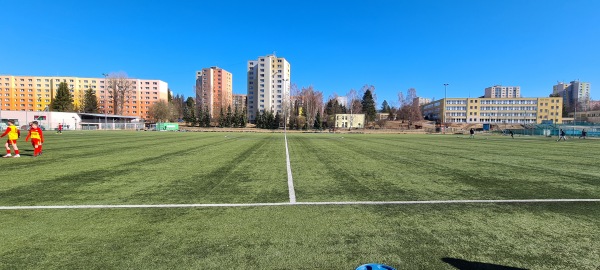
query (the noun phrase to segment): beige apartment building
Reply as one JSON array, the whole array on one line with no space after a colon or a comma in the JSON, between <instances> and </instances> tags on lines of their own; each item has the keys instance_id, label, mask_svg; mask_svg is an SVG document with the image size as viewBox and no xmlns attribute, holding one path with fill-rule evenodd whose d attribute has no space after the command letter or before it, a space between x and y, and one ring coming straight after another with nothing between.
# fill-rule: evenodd
<instances>
[{"instance_id":1,"label":"beige apartment building","mask_svg":"<svg viewBox=\"0 0 600 270\"><path fill-rule=\"evenodd\" d=\"M563 102L568 112L581 111L585 111L590 109L590 100L591 84L587 82L573 81L569 83L560 82L553 86L553 95L557 95L563 98Z\"/></svg>"},{"instance_id":2,"label":"beige apartment building","mask_svg":"<svg viewBox=\"0 0 600 270\"><path fill-rule=\"evenodd\" d=\"M232 77L231 73L219 67L212 67L206 68L196 72L196 103L199 110L208 108L210 114L214 117L218 116L222 109L224 113L229 106L233 111Z\"/></svg>"},{"instance_id":3,"label":"beige apartment building","mask_svg":"<svg viewBox=\"0 0 600 270\"><path fill-rule=\"evenodd\" d=\"M365 114L336 114L335 117L335 127L338 128L349 128L347 129L356 128L354 129L360 128L364 128L365 118Z\"/></svg>"},{"instance_id":4,"label":"beige apartment building","mask_svg":"<svg viewBox=\"0 0 600 270\"><path fill-rule=\"evenodd\" d=\"M496 85L489 87L485 88L485 92L484 97L487 98L520 98L520 86L507 86Z\"/></svg>"},{"instance_id":5,"label":"beige apartment building","mask_svg":"<svg viewBox=\"0 0 600 270\"><path fill-rule=\"evenodd\" d=\"M233 94L233 102L232 111L236 111L236 110L240 113L241 113L246 110L247 104L247 95L245 94Z\"/></svg>"},{"instance_id":6,"label":"beige apartment building","mask_svg":"<svg viewBox=\"0 0 600 270\"><path fill-rule=\"evenodd\" d=\"M268 55L248 62L247 77L247 114L250 122L254 122L259 112L270 111L274 113L282 113L285 106L289 103L290 97L290 64L285 58L277 57L274 55Z\"/></svg>"},{"instance_id":7,"label":"beige apartment building","mask_svg":"<svg viewBox=\"0 0 600 270\"><path fill-rule=\"evenodd\" d=\"M75 110L81 112L83 107L84 94L86 90L91 89L95 91L98 101L99 113L113 114L117 113L112 101L112 89L109 88L105 78L81 77L55 76L22 76L0 75L0 109L10 111L42 111L47 110L55 96L60 83L67 83L69 90L74 101ZM137 117L141 119L150 119L149 109L152 104L160 100L167 100L168 83L160 80L127 79L127 90L121 115Z\"/></svg>"}]
</instances>

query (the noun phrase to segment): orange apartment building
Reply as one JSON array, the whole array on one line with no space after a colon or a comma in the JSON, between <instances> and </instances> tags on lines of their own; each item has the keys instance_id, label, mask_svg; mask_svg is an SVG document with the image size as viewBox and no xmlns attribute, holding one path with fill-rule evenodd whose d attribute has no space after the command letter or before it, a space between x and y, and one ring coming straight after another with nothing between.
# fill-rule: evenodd
<instances>
[{"instance_id":1,"label":"orange apartment building","mask_svg":"<svg viewBox=\"0 0 600 270\"><path fill-rule=\"evenodd\" d=\"M227 108L231 106L232 111L234 109L232 105L233 98L232 89L232 74L224 69L217 67L212 67L206 68L196 72L196 103L198 107L198 110L207 108L212 117L215 117L219 115L221 111L226 112Z\"/></svg>"},{"instance_id":2,"label":"orange apartment building","mask_svg":"<svg viewBox=\"0 0 600 270\"><path fill-rule=\"evenodd\" d=\"M106 86L105 78L64 77L60 76L22 76L0 75L0 110L13 111L43 111L48 109L52 101L61 82L67 83L74 101L75 110L80 112L83 105L84 94L87 89L95 90L98 101L99 113L116 114L112 104L112 96L109 90ZM150 119L149 108L154 102L161 100L167 100L168 83L159 80L129 79L129 94L126 96L122 115L137 117L141 119Z\"/></svg>"}]
</instances>

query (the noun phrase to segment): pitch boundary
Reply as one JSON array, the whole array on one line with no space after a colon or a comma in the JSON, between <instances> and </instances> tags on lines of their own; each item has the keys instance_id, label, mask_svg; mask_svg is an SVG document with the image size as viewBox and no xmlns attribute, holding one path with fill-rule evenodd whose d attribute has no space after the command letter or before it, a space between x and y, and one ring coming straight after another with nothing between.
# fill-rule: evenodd
<instances>
[{"instance_id":1,"label":"pitch boundary","mask_svg":"<svg viewBox=\"0 0 600 270\"><path fill-rule=\"evenodd\" d=\"M289 151L288 146L287 133L284 133L285 146L286 156L287 177L288 190L290 203L292 204L296 203L296 198L293 180L290 161Z\"/></svg>"},{"instance_id":2,"label":"pitch boundary","mask_svg":"<svg viewBox=\"0 0 600 270\"><path fill-rule=\"evenodd\" d=\"M216 208L221 207L225 208L244 207L262 207L285 206L299 206L338 205L404 205L449 204L506 204L529 203L560 203L583 202L600 202L600 199L517 199L513 200L441 200L419 201L351 201L329 202L298 202L260 203L202 204L143 204L121 205L58 205L24 206L0 206L0 210L31 210L54 209L111 209L126 208L130 209L135 208L141 209L142 208Z\"/></svg>"}]
</instances>

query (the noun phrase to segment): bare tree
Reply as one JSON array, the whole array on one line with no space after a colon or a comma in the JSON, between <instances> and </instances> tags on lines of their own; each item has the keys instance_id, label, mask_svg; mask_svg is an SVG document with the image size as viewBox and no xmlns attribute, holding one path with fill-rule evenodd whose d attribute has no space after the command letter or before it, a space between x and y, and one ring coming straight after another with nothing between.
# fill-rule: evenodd
<instances>
[{"instance_id":1,"label":"bare tree","mask_svg":"<svg viewBox=\"0 0 600 270\"><path fill-rule=\"evenodd\" d=\"M109 92L111 96L113 107L113 113L119 115L123 114L123 109L126 102L128 102L131 97L132 88L133 80L129 79L127 73L120 71L122 72L113 72L109 74L106 79L106 85Z\"/></svg>"},{"instance_id":2,"label":"bare tree","mask_svg":"<svg viewBox=\"0 0 600 270\"><path fill-rule=\"evenodd\" d=\"M357 91L353 89L352 89L346 94L348 105L348 110L350 113L350 118L349 116L350 123L349 130L352 126L354 121L354 114L357 114L361 112L362 107Z\"/></svg>"},{"instance_id":3,"label":"bare tree","mask_svg":"<svg viewBox=\"0 0 600 270\"><path fill-rule=\"evenodd\" d=\"M167 121L168 121L171 114L171 110L170 105L169 103L163 100L161 100L151 105L149 111L150 111L150 115L156 122Z\"/></svg>"},{"instance_id":4,"label":"bare tree","mask_svg":"<svg viewBox=\"0 0 600 270\"><path fill-rule=\"evenodd\" d=\"M398 98L399 108L403 108L401 107L405 106L405 100L404 95L402 91L401 90L398 94Z\"/></svg>"},{"instance_id":5,"label":"bare tree","mask_svg":"<svg viewBox=\"0 0 600 270\"><path fill-rule=\"evenodd\" d=\"M409 123L409 129L411 124L417 121L423 120L423 117L420 108L418 100L416 100L417 96L416 89L410 88L407 92L406 96L400 91L398 95L400 104L401 104L398 110L398 118L403 120L407 120Z\"/></svg>"},{"instance_id":6,"label":"bare tree","mask_svg":"<svg viewBox=\"0 0 600 270\"><path fill-rule=\"evenodd\" d=\"M309 127L313 124L318 113L322 113L323 109L323 93L314 89L312 85L307 88L302 88L301 93L300 91L300 96L302 100L302 106L305 111L307 119L307 123Z\"/></svg>"}]
</instances>

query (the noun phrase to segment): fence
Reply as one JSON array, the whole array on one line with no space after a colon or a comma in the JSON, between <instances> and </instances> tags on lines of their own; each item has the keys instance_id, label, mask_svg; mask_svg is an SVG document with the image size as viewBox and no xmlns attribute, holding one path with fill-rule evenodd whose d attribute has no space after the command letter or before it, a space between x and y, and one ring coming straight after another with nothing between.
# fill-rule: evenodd
<instances>
[{"instance_id":1,"label":"fence","mask_svg":"<svg viewBox=\"0 0 600 270\"><path fill-rule=\"evenodd\" d=\"M145 126L144 123L93 123L81 122L80 125L81 130L139 130L144 129Z\"/></svg>"},{"instance_id":2,"label":"fence","mask_svg":"<svg viewBox=\"0 0 600 270\"><path fill-rule=\"evenodd\" d=\"M498 131L498 133L509 134L510 130L516 135L544 136L559 136L560 129L564 129L566 136L577 137L581 136L583 130L585 129L588 137L600 137L600 125L593 123L578 123L580 122L572 124L536 125L525 126L523 129L507 129L502 131Z\"/></svg>"}]
</instances>

